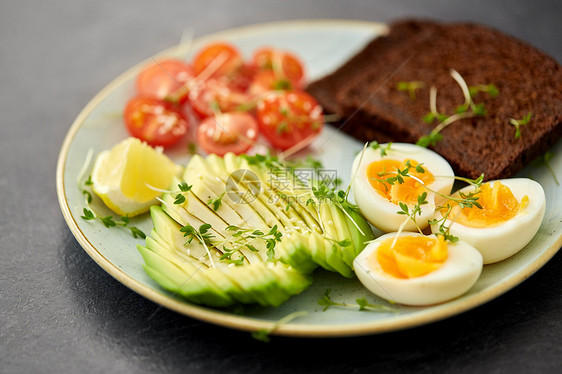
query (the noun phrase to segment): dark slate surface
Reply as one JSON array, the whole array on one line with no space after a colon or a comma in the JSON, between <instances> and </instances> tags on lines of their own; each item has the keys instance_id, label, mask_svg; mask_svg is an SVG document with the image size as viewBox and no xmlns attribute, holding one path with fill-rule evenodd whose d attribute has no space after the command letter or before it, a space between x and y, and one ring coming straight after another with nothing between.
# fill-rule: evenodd
<instances>
[{"instance_id":1,"label":"dark slate surface","mask_svg":"<svg viewBox=\"0 0 562 374\"><path fill-rule=\"evenodd\" d=\"M561 1L445 1L245 1L210 0L204 1L154 1L98 2L42 1L2 2L0 9L0 188L3 215L0 219L0 373L59 373L238 372L242 373L285 372L353 373L358 372L487 372L551 372L562 366L562 253L558 255L522 285L493 301L461 315L426 326L388 334L355 338L315 340L274 337L269 345L253 340L249 334L209 325L163 309L121 285L94 263L78 244L65 224L56 199L55 182L56 158L67 130L83 106L114 77L139 61L177 43L185 26L193 28L197 36L237 26L276 20L304 18L331 18L385 21L404 16L434 17L447 20L471 20L488 24L527 41L562 61L560 22L562 11Z\"/></svg>"}]
</instances>

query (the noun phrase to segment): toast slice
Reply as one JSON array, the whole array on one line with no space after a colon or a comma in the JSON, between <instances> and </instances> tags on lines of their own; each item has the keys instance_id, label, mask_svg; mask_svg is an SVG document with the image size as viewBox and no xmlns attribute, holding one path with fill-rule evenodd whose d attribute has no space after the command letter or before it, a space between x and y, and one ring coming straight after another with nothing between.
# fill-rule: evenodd
<instances>
[{"instance_id":1,"label":"toast slice","mask_svg":"<svg viewBox=\"0 0 562 374\"><path fill-rule=\"evenodd\" d=\"M475 178L484 173L486 180L511 177L530 161L543 153L562 136L562 68L554 59L523 42L486 26L467 23L442 23L425 20L403 20L392 24L388 35L375 39L353 58L330 75L310 84L306 90L317 98L326 111L342 116L341 130L363 141L394 141L414 143L432 131L446 117L453 116L466 101L461 86L452 76L452 69L458 73L467 86L475 90L472 100L479 110L465 109L466 116L472 113L472 117L454 121L440 132L442 139L430 147L447 159L458 175ZM432 121L426 116L431 112L430 99L431 86L436 88L435 110L444 117ZM512 120L523 120L530 112L530 119L527 124L519 126L519 132ZM412 81L419 87L413 93L398 88L414 87ZM486 91L486 87L497 87L498 95Z\"/></svg>"}]
</instances>

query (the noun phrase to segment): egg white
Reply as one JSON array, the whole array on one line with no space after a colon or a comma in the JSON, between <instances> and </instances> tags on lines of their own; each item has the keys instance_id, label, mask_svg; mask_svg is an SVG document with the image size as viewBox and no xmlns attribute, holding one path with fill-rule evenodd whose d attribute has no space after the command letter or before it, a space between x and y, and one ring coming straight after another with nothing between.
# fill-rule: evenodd
<instances>
[{"instance_id":1,"label":"egg white","mask_svg":"<svg viewBox=\"0 0 562 374\"><path fill-rule=\"evenodd\" d=\"M367 260L372 254L376 255L382 241L390 237L394 237L397 233L390 233L381 236L367 246L356 258L353 264L354 270L362 284L371 292L384 299L406 305L419 306L436 304L453 299L467 292L476 282L481 274L483 263L482 257L478 250L466 243L461 241L454 243L448 242L448 257L440 268L423 276L405 279L396 278L384 272L377 261L375 268L371 268ZM402 232L399 236L422 236L421 234Z\"/></svg>"},{"instance_id":2,"label":"egg white","mask_svg":"<svg viewBox=\"0 0 562 374\"><path fill-rule=\"evenodd\" d=\"M498 262L510 257L525 247L532 239L538 231L545 213L546 205L545 192L540 184L528 178L501 179L500 182L510 188L516 199L520 202L526 194L529 199L528 205L514 217L503 223L484 228L477 228L466 226L448 219L445 224L451 234L470 244L480 251L484 259L484 264L488 264ZM460 190L465 193L474 192L474 187L468 186ZM432 225L431 230L435 233L439 231L439 225ZM442 219L442 215L438 210L435 214L435 219ZM458 192L452 195L458 197Z\"/></svg>"},{"instance_id":3,"label":"egg white","mask_svg":"<svg viewBox=\"0 0 562 374\"><path fill-rule=\"evenodd\" d=\"M392 203L382 196L371 186L367 174L367 167L373 162L385 159L403 161L407 159L416 160L426 170L433 174L435 178L434 182L427 186L431 189L445 195L450 194L454 181L454 173L451 167L445 159L436 153L426 148L406 143L392 143L386 156L381 156L381 151L367 147L364 152L357 154L352 167L352 188L355 201L362 213L370 223L384 232L398 231L407 217L396 213L401 210L398 204ZM422 229L428 226L428 221L433 217L436 205L441 204L442 198L427 190L427 204L421 205L421 214L416 216L416 223ZM417 231L416 225L411 220L405 224L404 231ZM380 146L386 148L386 143Z\"/></svg>"}]
</instances>

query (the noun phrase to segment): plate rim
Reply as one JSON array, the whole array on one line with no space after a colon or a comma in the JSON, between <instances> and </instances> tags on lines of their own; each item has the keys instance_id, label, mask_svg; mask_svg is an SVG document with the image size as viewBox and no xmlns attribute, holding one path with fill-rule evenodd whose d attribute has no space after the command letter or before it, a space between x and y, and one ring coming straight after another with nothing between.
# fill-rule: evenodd
<instances>
[{"instance_id":1,"label":"plate rim","mask_svg":"<svg viewBox=\"0 0 562 374\"><path fill-rule=\"evenodd\" d=\"M129 68L107 84L87 103L74 120L65 137L57 160L56 179L57 196L62 213L68 227L75 238L88 255L105 271L123 285L158 305L195 319L221 326L245 331L272 330L270 335L277 335L299 337L342 337L368 335L401 330L439 321L457 315L493 300L526 280L551 259L558 251L562 245L562 235L539 257L502 283L476 293L469 298L449 302L449 306L413 316L408 314L379 321L332 325L287 323L277 326L275 322L271 322L211 309L184 301L176 300L146 285L127 274L106 258L87 238L72 215L65 193L64 173L69 149L76 134L92 111L113 91L136 74L152 58L148 58ZM255 33L266 28L277 28L297 25L307 27L322 26L339 26L352 25L353 27L378 28L382 30L387 27L385 23L372 21L337 19L297 19L253 24L221 30L195 38L193 42L202 43L215 39L226 33L230 35L235 34ZM180 45L175 45L152 56L156 57L172 54Z\"/></svg>"}]
</instances>

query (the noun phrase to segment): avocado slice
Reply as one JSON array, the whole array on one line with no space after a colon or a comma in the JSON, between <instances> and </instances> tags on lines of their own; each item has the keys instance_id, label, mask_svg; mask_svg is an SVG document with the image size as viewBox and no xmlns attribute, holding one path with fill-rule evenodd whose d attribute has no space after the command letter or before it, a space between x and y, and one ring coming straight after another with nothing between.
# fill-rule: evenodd
<instances>
[{"instance_id":1,"label":"avocado slice","mask_svg":"<svg viewBox=\"0 0 562 374\"><path fill-rule=\"evenodd\" d=\"M230 224L234 225L241 226L245 223L250 227L264 230L268 227L260 216L247 204L235 204L229 197L227 193L225 178L218 176L205 159L198 155L195 155L188 164L183 175L183 179L192 187L191 191L203 201L209 201L209 199L216 199L222 196L222 203L217 213L227 220ZM229 209L229 212L224 211L223 208ZM234 214L240 218L235 218ZM222 214L224 212L229 214Z\"/></svg>"},{"instance_id":2,"label":"avocado slice","mask_svg":"<svg viewBox=\"0 0 562 374\"><path fill-rule=\"evenodd\" d=\"M192 273L187 272L176 264L166 258L159 255L145 247L138 245L137 248L141 254L145 262L145 267L154 270L146 274L160 276L156 279L152 278L157 282L162 279L162 275L166 275L165 283L169 291L178 293L183 296L210 306L215 306L220 307L232 305L234 300L223 291L217 287L204 277L203 272L196 271Z\"/></svg>"},{"instance_id":3,"label":"avocado slice","mask_svg":"<svg viewBox=\"0 0 562 374\"><path fill-rule=\"evenodd\" d=\"M346 218L347 225L350 233L350 237L354 244L355 257L360 253L361 253L366 246L368 242L375 239L375 235L372 228L368 222L361 214L358 208L344 204L344 208L347 213Z\"/></svg>"},{"instance_id":4,"label":"avocado slice","mask_svg":"<svg viewBox=\"0 0 562 374\"><path fill-rule=\"evenodd\" d=\"M325 202L319 203L319 210L325 232L325 240L329 242L325 246L325 260L329 266L333 268L342 275L346 277L352 277L354 274L352 269L344 260L344 252L347 249L338 245L337 242L343 240L338 232L337 228L340 224L338 215L332 217L332 205Z\"/></svg>"},{"instance_id":5,"label":"avocado slice","mask_svg":"<svg viewBox=\"0 0 562 374\"><path fill-rule=\"evenodd\" d=\"M315 248L314 245L309 245L309 238L315 236L316 233L312 232L310 237L305 236L305 235L295 231L296 232L286 232L283 237L283 241L275 248L277 257L284 263L305 274L308 274L315 270L318 266L318 262L314 261L312 254Z\"/></svg>"}]
</instances>

